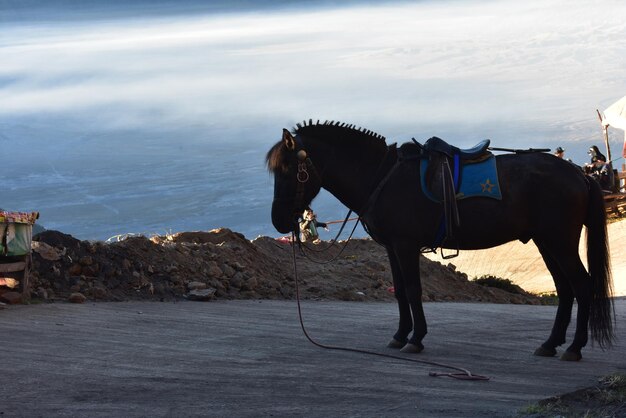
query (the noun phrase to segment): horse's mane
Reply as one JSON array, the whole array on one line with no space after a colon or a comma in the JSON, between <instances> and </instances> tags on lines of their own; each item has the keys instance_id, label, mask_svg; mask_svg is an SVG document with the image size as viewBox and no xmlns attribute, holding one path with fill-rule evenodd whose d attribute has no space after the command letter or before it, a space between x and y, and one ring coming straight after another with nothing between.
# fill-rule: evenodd
<instances>
[{"instance_id":1,"label":"horse's mane","mask_svg":"<svg viewBox=\"0 0 626 418\"><path fill-rule=\"evenodd\" d=\"M372 131L337 121L314 122L311 120L296 124L296 127L291 130L294 135L310 136L332 142L347 142L352 145L369 146L386 146L385 137ZM266 156L267 167L270 172L275 172L281 170L286 170L286 159L285 154L287 150L281 140L272 147Z\"/></svg>"},{"instance_id":2,"label":"horse's mane","mask_svg":"<svg viewBox=\"0 0 626 418\"><path fill-rule=\"evenodd\" d=\"M310 118L309 122L303 121L301 125L299 122L293 130L293 134L309 135L313 136L323 134L324 137L331 136L336 137L339 132L342 138L349 140L354 139L360 141L385 142L385 137L372 131L350 124L343 123L338 121L326 121L322 123L318 120L315 124Z\"/></svg>"}]
</instances>

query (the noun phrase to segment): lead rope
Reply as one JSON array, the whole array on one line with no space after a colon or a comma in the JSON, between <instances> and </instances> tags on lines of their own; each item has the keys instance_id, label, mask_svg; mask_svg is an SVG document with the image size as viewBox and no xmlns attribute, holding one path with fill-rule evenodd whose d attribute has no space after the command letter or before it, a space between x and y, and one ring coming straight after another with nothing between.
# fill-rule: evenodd
<instances>
[{"instance_id":1,"label":"lead rope","mask_svg":"<svg viewBox=\"0 0 626 418\"><path fill-rule=\"evenodd\" d=\"M472 374L469 370L462 368L441 363L404 357L395 355L354 348L329 345L318 342L309 335L305 327L302 313L297 266L296 250L296 246L294 242L296 239L295 232L292 232L292 249L295 287L298 313L300 325L304 335L313 345L324 349L358 353L399 360L441 367L458 371L460 373L429 372L429 376L437 377L441 376L445 376L461 380L488 381L490 377Z\"/></svg>"}]
</instances>

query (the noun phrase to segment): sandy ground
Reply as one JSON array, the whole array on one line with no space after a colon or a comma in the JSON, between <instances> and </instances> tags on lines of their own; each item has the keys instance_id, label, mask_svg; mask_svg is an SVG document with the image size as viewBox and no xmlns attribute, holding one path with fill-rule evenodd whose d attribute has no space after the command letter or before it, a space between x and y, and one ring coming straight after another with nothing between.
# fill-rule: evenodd
<instances>
[{"instance_id":1,"label":"sandy ground","mask_svg":"<svg viewBox=\"0 0 626 418\"><path fill-rule=\"evenodd\" d=\"M530 292L554 292L555 288L551 277L535 245L531 242L525 244L515 241L491 249L474 251L461 251L459 256L449 261L461 271L467 273L470 278L485 275L492 275L508 279ZM626 220L609 224L608 229L615 296L626 296ZM583 232L580 249L581 258L586 265L586 246ZM439 255L427 254L428 259L444 262Z\"/></svg>"}]
</instances>

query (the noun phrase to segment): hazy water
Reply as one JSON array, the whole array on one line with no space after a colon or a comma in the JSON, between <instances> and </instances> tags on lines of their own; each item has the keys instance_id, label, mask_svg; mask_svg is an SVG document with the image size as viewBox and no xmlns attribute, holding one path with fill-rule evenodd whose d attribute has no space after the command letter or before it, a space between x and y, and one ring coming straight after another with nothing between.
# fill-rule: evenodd
<instances>
[{"instance_id":1,"label":"hazy water","mask_svg":"<svg viewBox=\"0 0 626 418\"><path fill-rule=\"evenodd\" d=\"M626 93L625 3L617 1L438 1L369 3L355 0L348 3L295 1L271 2L127 1L99 2L31 1L13 2L0 0L0 146L2 150L0 208L41 211L41 224L86 239L103 239L125 232L156 233L229 227L251 238L259 234L275 235L268 216L273 184L262 163L266 151L279 137L282 129L307 118L343 120L378 132L394 143L437 135L463 147L488 137L499 147L565 147L567 156L582 164L588 146L602 141L595 108L603 109ZM322 196L314 205L323 220L343 218L344 209L329 196ZM622 132L611 132L614 154L621 148Z\"/></svg>"}]
</instances>

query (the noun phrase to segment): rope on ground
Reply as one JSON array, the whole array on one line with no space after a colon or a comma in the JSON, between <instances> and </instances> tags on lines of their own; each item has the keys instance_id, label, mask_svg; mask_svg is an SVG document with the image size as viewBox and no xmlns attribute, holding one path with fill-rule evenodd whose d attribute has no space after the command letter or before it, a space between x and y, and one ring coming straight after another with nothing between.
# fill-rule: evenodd
<instances>
[{"instance_id":1,"label":"rope on ground","mask_svg":"<svg viewBox=\"0 0 626 418\"><path fill-rule=\"evenodd\" d=\"M444 376L454 378L459 380L488 381L489 377L474 374L466 369L442 363L416 359L372 351L354 348L329 345L318 342L309 335L304 324L301 306L301 301L299 287L299 281L297 267L295 237L292 237L292 243L295 289L300 326L306 338L314 345L324 349L357 353L410 362L423 364L450 369L458 371L456 373L430 372L429 376L435 377Z\"/></svg>"}]
</instances>

